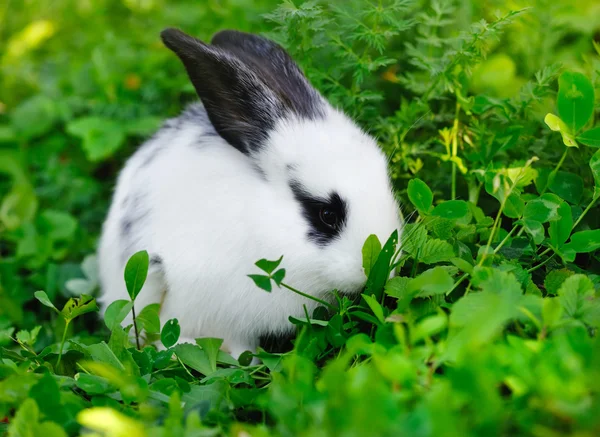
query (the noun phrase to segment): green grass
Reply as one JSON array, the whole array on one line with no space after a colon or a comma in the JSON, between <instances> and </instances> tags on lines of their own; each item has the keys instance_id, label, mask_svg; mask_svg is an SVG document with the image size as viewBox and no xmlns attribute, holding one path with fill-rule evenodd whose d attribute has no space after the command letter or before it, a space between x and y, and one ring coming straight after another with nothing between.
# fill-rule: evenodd
<instances>
[{"instance_id":1,"label":"green grass","mask_svg":"<svg viewBox=\"0 0 600 437\"><path fill-rule=\"evenodd\" d=\"M597 201L600 196L600 6L593 0L516 0L512 1L440 0L257 1L62 0L0 3L0 435L56 437L91 432L112 436L296 435L311 436L409 435L414 436L595 436L600 434L600 296L600 215ZM336 307L321 307L303 319L291 319L298 329L293 351L281 354L260 350L261 365L250 365L247 354L238 362L219 350L220 339L197 339L197 345L175 345L180 330L176 320L159 320L159 307L136 308L136 327L164 343L165 351L132 342L120 324L140 289L148 259L143 251L130 260L127 277L131 300L116 302L103 321L96 316L97 277L94 251L116 174L132 151L168 116L174 115L195 96L183 70L159 41L160 29L174 25L207 40L218 29L231 28L263 33L282 43L323 93L378 139L390 159L391 174L408 223L400 241L368 239L362 252L369 281L363 295L354 301L339 296ZM310 293L285 282L285 253L280 265L259 262L266 274L254 277L258 289L281 286L288 292ZM392 268L399 276L385 283Z\"/></svg>"}]
</instances>

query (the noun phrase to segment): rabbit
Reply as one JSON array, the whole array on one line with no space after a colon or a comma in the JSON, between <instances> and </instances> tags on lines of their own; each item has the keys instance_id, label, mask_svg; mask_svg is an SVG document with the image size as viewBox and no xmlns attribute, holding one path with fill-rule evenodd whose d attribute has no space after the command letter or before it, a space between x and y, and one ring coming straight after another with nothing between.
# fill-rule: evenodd
<instances>
[{"instance_id":1,"label":"rabbit","mask_svg":"<svg viewBox=\"0 0 600 437\"><path fill-rule=\"evenodd\" d=\"M262 272L253 264L260 259L282 259L287 284L328 302L334 302L333 289L356 296L366 283L361 250L368 235L376 234L382 242L403 225L387 169L387 159L374 140L312 87L298 66L281 46L264 37L232 30L219 31L208 44L171 27L161 32L162 41L182 62L201 102L193 103L177 118L170 119L129 158L119 175L106 220L103 225L98 252L102 312L113 300L127 298L123 272L128 258L137 251L147 250L151 260L147 279L136 301L138 310L151 303L161 303L161 321L177 318L182 329L179 343L194 342L194 338L213 337L224 339L222 349L237 358L245 351L255 352L262 335L288 335L294 328L287 317L304 317L304 306L311 314L318 303L277 286L269 293L258 288L247 274Z\"/></svg>"}]
</instances>

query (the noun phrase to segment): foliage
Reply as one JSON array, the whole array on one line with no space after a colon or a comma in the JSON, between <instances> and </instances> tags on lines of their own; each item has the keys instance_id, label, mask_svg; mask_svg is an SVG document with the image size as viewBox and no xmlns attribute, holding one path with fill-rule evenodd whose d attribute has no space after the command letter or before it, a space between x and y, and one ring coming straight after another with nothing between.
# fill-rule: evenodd
<instances>
[{"instance_id":1,"label":"foliage","mask_svg":"<svg viewBox=\"0 0 600 437\"><path fill-rule=\"evenodd\" d=\"M88 431L110 436L213 435L471 435L592 436L600 433L600 309L598 268L600 260L600 126L597 121L600 107L600 6L593 0L525 0L476 2L468 0L297 0L225 1L103 0L92 2L63 0L50 2L5 2L0 4L0 392L0 434L66 436ZM179 321L159 319L159 304L136 309L135 300L145 281L149 260L146 251L134 255L123 274L131 299L113 302L101 321L93 316L98 279L93 253L116 173L136 146L195 95L181 68L159 42L158 33L165 26L178 26L205 39L219 28L261 31L282 43L331 102L345 110L378 139L390 159L390 171L408 223L402 233L382 242L369 236L362 253L368 286L355 301L336 292L335 306L326 302L302 319L289 318L298 330L291 351L259 350L257 363L248 352L237 361L220 349L220 338L196 339L196 344L179 344ZM276 260L260 260L255 264L264 274L249 275L259 294L280 287L311 299L310 290L298 290L286 282L286 256Z\"/></svg>"}]
</instances>

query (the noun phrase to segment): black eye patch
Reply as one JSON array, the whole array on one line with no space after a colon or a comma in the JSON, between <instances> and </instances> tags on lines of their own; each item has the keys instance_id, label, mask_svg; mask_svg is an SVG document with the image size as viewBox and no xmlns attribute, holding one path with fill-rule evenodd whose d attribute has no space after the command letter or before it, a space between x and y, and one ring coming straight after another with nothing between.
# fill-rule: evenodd
<instances>
[{"instance_id":1,"label":"black eye patch","mask_svg":"<svg viewBox=\"0 0 600 437\"><path fill-rule=\"evenodd\" d=\"M308 234L308 238L320 246L325 246L338 236L345 225L347 217L348 209L346 202L335 192L331 192L327 198L312 196L299 181L291 180L289 185L296 200L300 203L304 217L308 221L310 228Z\"/></svg>"}]
</instances>

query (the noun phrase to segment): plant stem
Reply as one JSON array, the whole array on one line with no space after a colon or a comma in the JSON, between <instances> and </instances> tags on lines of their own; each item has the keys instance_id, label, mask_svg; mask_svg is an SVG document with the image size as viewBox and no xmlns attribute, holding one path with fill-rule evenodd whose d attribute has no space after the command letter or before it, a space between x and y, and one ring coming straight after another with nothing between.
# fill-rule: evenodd
<instances>
[{"instance_id":1,"label":"plant stem","mask_svg":"<svg viewBox=\"0 0 600 437\"><path fill-rule=\"evenodd\" d=\"M544 256L546 254L553 249L549 248L546 248L543 252L538 255L540 257Z\"/></svg>"},{"instance_id":2,"label":"plant stem","mask_svg":"<svg viewBox=\"0 0 600 437\"><path fill-rule=\"evenodd\" d=\"M584 217L589 211L598 199L595 195L590 202L574 224L571 229L570 235L573 231L579 224ZM554 257L557 254L555 253L548 258L539 264L527 270L528 272L532 272L542 267ZM540 253L539 257L543 256L552 250L551 248L547 248L541 253Z\"/></svg>"},{"instance_id":3,"label":"plant stem","mask_svg":"<svg viewBox=\"0 0 600 437\"><path fill-rule=\"evenodd\" d=\"M581 221L591 208L598 199L598 197L596 196L594 196L591 201L579 217L573 226L571 232L578 226Z\"/></svg>"},{"instance_id":4,"label":"plant stem","mask_svg":"<svg viewBox=\"0 0 600 437\"><path fill-rule=\"evenodd\" d=\"M512 192L516 186L524 170L530 166L534 162L538 160L538 157L533 157L526 163L525 167L521 169L518 176L506 192L501 204L490 233L486 246L486 250L482 255L480 260L478 266L482 265L486 257L500 222L501 217L507 201ZM515 230L514 226L509 233L508 237ZM500 247L505 243L506 238L501 242ZM521 231L522 232L524 228L522 228ZM495 253L498 251L494 251L494 255Z\"/></svg>"},{"instance_id":5,"label":"plant stem","mask_svg":"<svg viewBox=\"0 0 600 437\"><path fill-rule=\"evenodd\" d=\"M510 237L517 228L520 225L515 225L509 232L506 236L498 245L494 250L494 254L496 254L502 247Z\"/></svg>"},{"instance_id":6,"label":"plant stem","mask_svg":"<svg viewBox=\"0 0 600 437\"><path fill-rule=\"evenodd\" d=\"M478 265L479 266L483 265L483 263L491 246L496 230L499 226L500 221L503 210L508 196L506 196L501 204L500 208L498 212L492 227L490 231L490 235L486 245L486 249L482 255Z\"/></svg>"},{"instance_id":7,"label":"plant stem","mask_svg":"<svg viewBox=\"0 0 600 437\"><path fill-rule=\"evenodd\" d=\"M446 294L446 296L450 295L469 275L470 274L464 273L458 280L454 285L451 290L449 290Z\"/></svg>"},{"instance_id":8,"label":"plant stem","mask_svg":"<svg viewBox=\"0 0 600 437\"><path fill-rule=\"evenodd\" d=\"M458 151L458 132L459 122L458 118L460 111L460 104L457 103L456 106L455 117L452 132L452 147L451 154L452 158L456 158ZM455 160L452 160L452 176L451 195L451 199L454 200L456 199L456 188L457 166Z\"/></svg>"},{"instance_id":9,"label":"plant stem","mask_svg":"<svg viewBox=\"0 0 600 437\"><path fill-rule=\"evenodd\" d=\"M414 278L416 274L418 265L419 263L418 258L415 258L413 264L411 271L411 275L410 273L411 278Z\"/></svg>"},{"instance_id":10,"label":"plant stem","mask_svg":"<svg viewBox=\"0 0 600 437\"><path fill-rule=\"evenodd\" d=\"M134 330L135 334L136 344L137 350L140 350L139 334L137 325L136 318L135 306L133 303L132 308L132 313Z\"/></svg>"},{"instance_id":11,"label":"plant stem","mask_svg":"<svg viewBox=\"0 0 600 437\"><path fill-rule=\"evenodd\" d=\"M58 368L61 362L62 356L63 354L64 344L66 340L66 336L69 324L71 320L70 319L66 319L65 321L65 325L61 342L59 352L59 356L56 367Z\"/></svg>"},{"instance_id":12,"label":"plant stem","mask_svg":"<svg viewBox=\"0 0 600 437\"><path fill-rule=\"evenodd\" d=\"M560 160L557 165L554 169L549 175L545 185L541 193L540 192L540 196L544 194L553 181L557 173L564 162L566 158L568 152L568 148L565 148L565 150Z\"/></svg>"},{"instance_id":13,"label":"plant stem","mask_svg":"<svg viewBox=\"0 0 600 437\"><path fill-rule=\"evenodd\" d=\"M468 197L469 195L468 200L477 206L479 197L482 184L478 184L472 180L471 180L469 181L468 182L468 193L469 191Z\"/></svg>"},{"instance_id":14,"label":"plant stem","mask_svg":"<svg viewBox=\"0 0 600 437\"><path fill-rule=\"evenodd\" d=\"M451 199L454 200L456 199L456 171L457 167L456 162L452 161L452 170L451 177L452 175L451 188Z\"/></svg>"},{"instance_id":15,"label":"plant stem","mask_svg":"<svg viewBox=\"0 0 600 437\"><path fill-rule=\"evenodd\" d=\"M554 253L545 260L539 264L527 270L528 273L530 273L542 267L550 261L556 254L557 253Z\"/></svg>"},{"instance_id":16,"label":"plant stem","mask_svg":"<svg viewBox=\"0 0 600 437\"><path fill-rule=\"evenodd\" d=\"M285 288L297 294L309 299L317 302L337 312L338 308L331 304L327 302L310 295L302 292L282 282L280 285Z\"/></svg>"},{"instance_id":17,"label":"plant stem","mask_svg":"<svg viewBox=\"0 0 600 437\"><path fill-rule=\"evenodd\" d=\"M183 368L190 377L194 378L194 377L185 365L177 355L176 353L175 355L178 361Z\"/></svg>"}]
</instances>

